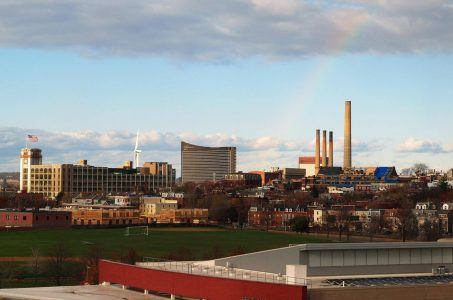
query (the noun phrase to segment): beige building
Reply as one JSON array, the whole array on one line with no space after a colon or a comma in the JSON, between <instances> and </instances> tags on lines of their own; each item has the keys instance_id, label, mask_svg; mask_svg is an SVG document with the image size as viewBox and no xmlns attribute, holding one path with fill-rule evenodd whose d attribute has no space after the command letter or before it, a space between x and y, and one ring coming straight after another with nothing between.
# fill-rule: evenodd
<instances>
[{"instance_id":1,"label":"beige building","mask_svg":"<svg viewBox=\"0 0 453 300\"><path fill-rule=\"evenodd\" d=\"M181 142L181 170L182 182L199 182L217 180L223 180L227 174L234 173L236 172L236 147L207 147L190 144L185 142Z\"/></svg>"},{"instance_id":2,"label":"beige building","mask_svg":"<svg viewBox=\"0 0 453 300\"><path fill-rule=\"evenodd\" d=\"M75 225L135 225L140 223L140 214L138 209L134 208L130 208L115 206L91 205L93 206L67 206L67 209L72 212L72 224Z\"/></svg>"},{"instance_id":3,"label":"beige building","mask_svg":"<svg viewBox=\"0 0 453 300\"><path fill-rule=\"evenodd\" d=\"M151 190L168 188L174 185L176 173L171 164L163 163L154 163L160 166L157 172L146 171L146 166L138 169L98 167L88 165L86 160L82 160L79 164L42 164L42 157L40 149L27 149L21 150L20 165L20 190L32 193L41 193L48 197L54 197L61 192L69 196L84 193L127 193L145 190Z\"/></svg>"},{"instance_id":4,"label":"beige building","mask_svg":"<svg viewBox=\"0 0 453 300\"><path fill-rule=\"evenodd\" d=\"M161 198L155 197L151 197L149 198L144 198L141 202L140 207L140 211L142 215L148 218L150 217L151 218L157 215L164 209L178 209L178 204L177 200L169 200Z\"/></svg>"}]
</instances>

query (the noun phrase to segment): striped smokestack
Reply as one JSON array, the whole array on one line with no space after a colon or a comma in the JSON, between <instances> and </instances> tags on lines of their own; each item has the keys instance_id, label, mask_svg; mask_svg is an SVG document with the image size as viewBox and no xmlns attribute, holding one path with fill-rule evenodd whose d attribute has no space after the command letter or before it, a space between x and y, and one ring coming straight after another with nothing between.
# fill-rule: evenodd
<instances>
[{"instance_id":1,"label":"striped smokestack","mask_svg":"<svg viewBox=\"0 0 453 300\"><path fill-rule=\"evenodd\" d=\"M320 167L320 131L318 128L316 131L316 136L315 153L315 171L316 175L318 174Z\"/></svg>"},{"instance_id":2,"label":"striped smokestack","mask_svg":"<svg viewBox=\"0 0 453 300\"><path fill-rule=\"evenodd\" d=\"M329 152L328 165L329 167L333 167L333 159L334 161L333 150L334 145L333 138L333 133L331 130L329 133Z\"/></svg>"},{"instance_id":3,"label":"striped smokestack","mask_svg":"<svg viewBox=\"0 0 453 300\"><path fill-rule=\"evenodd\" d=\"M327 167L327 131L325 130L323 130L322 151L322 167Z\"/></svg>"},{"instance_id":4,"label":"striped smokestack","mask_svg":"<svg viewBox=\"0 0 453 300\"><path fill-rule=\"evenodd\" d=\"M345 104L345 114L344 135L344 162L343 166L345 170L350 170L352 167L352 160L351 139L351 101L346 101Z\"/></svg>"}]
</instances>

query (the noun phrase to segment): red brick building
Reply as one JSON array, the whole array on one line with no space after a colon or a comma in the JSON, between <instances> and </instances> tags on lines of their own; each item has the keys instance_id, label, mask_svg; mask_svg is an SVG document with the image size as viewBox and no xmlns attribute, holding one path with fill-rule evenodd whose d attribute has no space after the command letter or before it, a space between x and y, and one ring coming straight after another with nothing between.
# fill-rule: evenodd
<instances>
[{"instance_id":1,"label":"red brick building","mask_svg":"<svg viewBox=\"0 0 453 300\"><path fill-rule=\"evenodd\" d=\"M70 227L72 219L71 216L71 212L67 211L47 210L25 210L21 211L9 210L0 210L0 227L21 227L34 228L57 227Z\"/></svg>"},{"instance_id":2,"label":"red brick building","mask_svg":"<svg viewBox=\"0 0 453 300\"><path fill-rule=\"evenodd\" d=\"M279 210L275 210L267 212L262 210L257 209L256 207L252 207L248 213L248 222L249 226L254 227L263 227L267 226L271 228L283 228L288 226L288 222L292 219L299 217L309 217L308 213L304 211L289 209Z\"/></svg>"},{"instance_id":3,"label":"red brick building","mask_svg":"<svg viewBox=\"0 0 453 300\"><path fill-rule=\"evenodd\" d=\"M271 185L272 184L274 180L280 180L281 178L281 172L274 172L256 171L251 171L247 173L253 174L257 174L261 176L261 186Z\"/></svg>"}]
</instances>

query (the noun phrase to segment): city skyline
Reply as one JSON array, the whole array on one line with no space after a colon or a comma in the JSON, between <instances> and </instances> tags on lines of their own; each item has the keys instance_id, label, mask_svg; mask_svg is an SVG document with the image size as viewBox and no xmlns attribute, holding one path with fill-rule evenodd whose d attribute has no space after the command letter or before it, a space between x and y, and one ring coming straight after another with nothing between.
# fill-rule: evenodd
<instances>
[{"instance_id":1,"label":"city skyline","mask_svg":"<svg viewBox=\"0 0 453 300\"><path fill-rule=\"evenodd\" d=\"M18 167L17 159L25 134L39 134L44 153L50 162L71 162L85 158L97 165L115 166L132 157L133 137L139 128L144 135L142 160L162 160L172 162L179 171L178 143L181 139L207 146L238 146L238 170L263 169L278 165L297 166L297 156L313 153L314 129L319 128L335 131L337 150L342 148L342 102L347 99L353 100L353 165L394 165L401 169L423 161L433 168L447 170L453 157L452 127L449 113L453 107L451 83L453 78L451 34L447 29L453 18L453 10L447 1L411 1L410 5L403 2L361 1L319 2L291 1L280 3L273 1L254 0L212 3L187 1L149 4L145 1L116 5L95 1L85 6L75 2L60 4L41 1L31 4L5 2L1 4L0 65L0 102L3 108L0 113L1 171L15 171ZM342 163L340 150L336 164ZM66 35L61 35L61 28L66 29Z\"/></svg>"}]
</instances>

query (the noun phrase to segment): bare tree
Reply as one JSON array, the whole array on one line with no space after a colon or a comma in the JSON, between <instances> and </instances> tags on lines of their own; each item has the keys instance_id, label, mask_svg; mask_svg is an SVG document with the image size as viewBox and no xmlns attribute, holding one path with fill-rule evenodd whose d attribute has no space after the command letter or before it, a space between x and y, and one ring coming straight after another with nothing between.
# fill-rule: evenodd
<instances>
[{"instance_id":1,"label":"bare tree","mask_svg":"<svg viewBox=\"0 0 453 300\"><path fill-rule=\"evenodd\" d=\"M399 220L398 224L398 228L401 236L401 239L404 243L408 238L410 239L416 237L418 233L418 224L416 218L411 209L403 208L397 210L397 216Z\"/></svg>"},{"instance_id":2,"label":"bare tree","mask_svg":"<svg viewBox=\"0 0 453 300\"><path fill-rule=\"evenodd\" d=\"M54 279L57 286L61 285L63 277L64 277L67 263L70 256L70 251L68 247L64 242L60 241L55 244L52 248L50 254L48 264L49 272Z\"/></svg>"},{"instance_id":3,"label":"bare tree","mask_svg":"<svg viewBox=\"0 0 453 300\"><path fill-rule=\"evenodd\" d=\"M374 215L372 215L368 224L367 231L368 237L369 235L369 240L372 241L374 236L379 233L382 227L381 224L381 217Z\"/></svg>"},{"instance_id":4,"label":"bare tree","mask_svg":"<svg viewBox=\"0 0 453 300\"><path fill-rule=\"evenodd\" d=\"M426 164L422 163L417 163L415 164L414 164L413 168L416 174L421 175L426 173L429 167Z\"/></svg>"},{"instance_id":5,"label":"bare tree","mask_svg":"<svg viewBox=\"0 0 453 300\"><path fill-rule=\"evenodd\" d=\"M86 281L90 284L97 284L98 282L99 266L99 262L102 257L102 250L99 246L93 245L91 245L87 253L84 258L84 262L86 267Z\"/></svg>"},{"instance_id":6,"label":"bare tree","mask_svg":"<svg viewBox=\"0 0 453 300\"><path fill-rule=\"evenodd\" d=\"M32 247L31 249L32 255L32 262L31 260L33 274L34 280L34 284L36 287L37 283L37 280L39 275L40 269L40 260L41 262L40 253L40 249L36 247Z\"/></svg>"}]
</instances>

